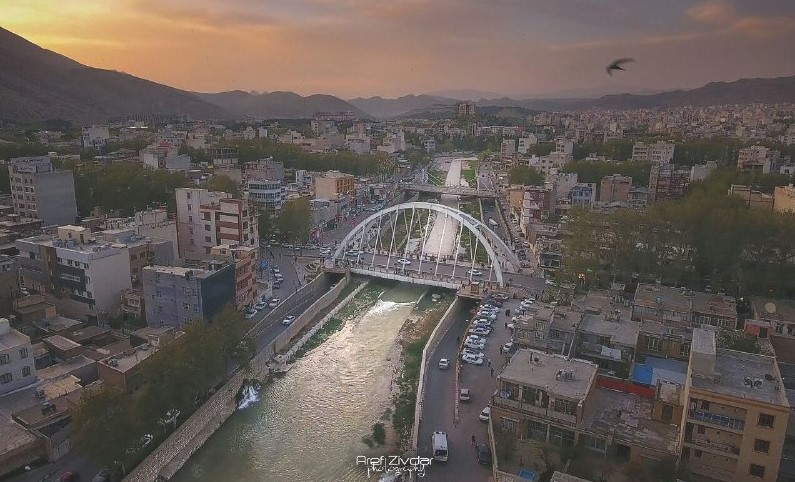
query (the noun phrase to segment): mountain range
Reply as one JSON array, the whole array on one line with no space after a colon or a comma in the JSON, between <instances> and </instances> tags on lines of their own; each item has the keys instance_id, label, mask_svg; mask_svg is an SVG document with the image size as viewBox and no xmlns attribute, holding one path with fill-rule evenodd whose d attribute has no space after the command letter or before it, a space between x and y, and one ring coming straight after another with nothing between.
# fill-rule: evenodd
<instances>
[{"instance_id":1,"label":"mountain range","mask_svg":"<svg viewBox=\"0 0 795 482\"><path fill-rule=\"evenodd\" d=\"M257 93L238 90L218 93L198 93L178 89L120 72L89 67L54 52L42 48L7 30L0 28L0 120L27 122L59 118L79 123L104 122L111 118L151 114L186 115L196 119L293 118L311 117L317 112L351 111L363 118L388 118L414 116L432 113L434 117L452 114L458 98L473 98L477 95L494 93L468 90L438 92L457 96L433 95L409 95L393 99L378 97L358 98L347 101L331 95L317 94L304 97L292 92ZM732 82L713 82L693 90L677 90L646 95L634 94L607 95L596 98L543 98L517 99L505 97L476 101L479 107L519 107L531 110L552 110L565 111L592 108L626 109L729 104L795 102L795 76L766 79L743 79Z\"/></svg>"}]
</instances>

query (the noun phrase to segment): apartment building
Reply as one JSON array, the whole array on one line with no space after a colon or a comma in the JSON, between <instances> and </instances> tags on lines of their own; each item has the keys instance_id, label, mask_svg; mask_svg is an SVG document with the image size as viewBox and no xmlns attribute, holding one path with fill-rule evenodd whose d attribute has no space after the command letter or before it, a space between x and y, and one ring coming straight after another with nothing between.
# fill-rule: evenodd
<instances>
[{"instance_id":1,"label":"apartment building","mask_svg":"<svg viewBox=\"0 0 795 482\"><path fill-rule=\"evenodd\" d=\"M338 171L329 171L314 176L315 193L315 198L322 198L336 201L344 197L352 197L355 193L355 180L353 175L342 173Z\"/></svg>"},{"instance_id":2,"label":"apartment building","mask_svg":"<svg viewBox=\"0 0 795 482\"><path fill-rule=\"evenodd\" d=\"M83 148L88 148L101 149L105 147L110 138L109 130L107 126L99 125L94 125L90 126L83 126L81 136L81 144Z\"/></svg>"},{"instance_id":3,"label":"apartment building","mask_svg":"<svg viewBox=\"0 0 795 482\"><path fill-rule=\"evenodd\" d=\"M594 205L596 198L596 183L578 183L570 190L570 198L573 206L579 206L589 208Z\"/></svg>"},{"instance_id":4,"label":"apartment building","mask_svg":"<svg viewBox=\"0 0 795 482\"><path fill-rule=\"evenodd\" d=\"M241 310L256 303L257 291L255 282L258 263L258 248L247 246L241 246L234 244L224 244L211 248L211 254L215 259L226 260L234 264L235 276L235 296L237 307Z\"/></svg>"},{"instance_id":5,"label":"apartment building","mask_svg":"<svg viewBox=\"0 0 795 482\"><path fill-rule=\"evenodd\" d=\"M456 104L456 112L458 117L464 117L471 116L475 115L475 103L471 102L460 102Z\"/></svg>"},{"instance_id":6,"label":"apartment building","mask_svg":"<svg viewBox=\"0 0 795 482\"><path fill-rule=\"evenodd\" d=\"M710 325L722 328L736 329L737 320L736 300L728 296L694 291L683 288L677 288L659 285L639 284L636 291L632 309L632 319L638 321L658 321L668 326L695 327L703 325Z\"/></svg>"},{"instance_id":7,"label":"apartment building","mask_svg":"<svg viewBox=\"0 0 795 482\"><path fill-rule=\"evenodd\" d=\"M244 165L244 172L246 180L252 180L283 181L285 173L283 162L272 160L274 159L271 157L266 159L260 159L256 161L246 162Z\"/></svg>"},{"instance_id":8,"label":"apartment building","mask_svg":"<svg viewBox=\"0 0 795 482\"><path fill-rule=\"evenodd\" d=\"M146 381L144 377L144 371L151 356L167 343L177 338L183 334L172 327L155 328L151 327L146 327L132 333L131 339L138 339L145 338L146 342L104 359L97 364L98 375L103 384L110 387L117 387L128 393L133 393L143 387Z\"/></svg>"},{"instance_id":9,"label":"apartment building","mask_svg":"<svg viewBox=\"0 0 795 482\"><path fill-rule=\"evenodd\" d=\"M9 320L5 318L0 318L0 396L30 384L36 381L36 370L31 342L29 337L11 328Z\"/></svg>"},{"instance_id":10,"label":"apartment building","mask_svg":"<svg viewBox=\"0 0 795 482\"><path fill-rule=\"evenodd\" d=\"M740 149L738 153L737 169L741 171L749 171L761 174L765 174L778 171L778 165L780 161L780 152L764 146L755 145L750 147Z\"/></svg>"},{"instance_id":11,"label":"apartment building","mask_svg":"<svg viewBox=\"0 0 795 482\"><path fill-rule=\"evenodd\" d=\"M18 259L21 279L25 285L61 298L68 298L83 305L87 312L94 315L111 312L119 305L119 292L132 287L130 255L127 245L97 241L86 227L67 225L58 228L56 237L46 235L18 240L14 243L19 251Z\"/></svg>"},{"instance_id":12,"label":"apartment building","mask_svg":"<svg viewBox=\"0 0 795 482\"><path fill-rule=\"evenodd\" d=\"M503 139L500 148L500 156L504 159L511 158L516 152L516 139Z\"/></svg>"},{"instance_id":13,"label":"apartment building","mask_svg":"<svg viewBox=\"0 0 795 482\"><path fill-rule=\"evenodd\" d=\"M690 176L690 182L699 181L703 181L718 167L717 162L713 161L709 161L702 165L695 165L691 167Z\"/></svg>"},{"instance_id":14,"label":"apartment building","mask_svg":"<svg viewBox=\"0 0 795 482\"><path fill-rule=\"evenodd\" d=\"M630 367L633 362L641 324L626 317L622 318L620 310L612 310L606 313L588 307L582 317L578 330L576 350L577 357L591 361L599 366L600 370L621 378L628 378L630 371Z\"/></svg>"},{"instance_id":15,"label":"apartment building","mask_svg":"<svg viewBox=\"0 0 795 482\"><path fill-rule=\"evenodd\" d=\"M123 230L132 229L134 233L140 237L169 241L172 246L172 259L179 259L177 228L177 224L175 220L169 218L168 211L164 208L151 208L144 211L137 211L132 218L121 218L109 219L105 221L105 228L109 230Z\"/></svg>"},{"instance_id":16,"label":"apartment building","mask_svg":"<svg viewBox=\"0 0 795 482\"><path fill-rule=\"evenodd\" d=\"M632 187L633 178L629 176L623 176L615 173L614 175L606 176L602 178L600 185L599 202L629 202L629 193Z\"/></svg>"},{"instance_id":17,"label":"apartment building","mask_svg":"<svg viewBox=\"0 0 795 482\"><path fill-rule=\"evenodd\" d=\"M530 149L532 145L538 144L538 138L533 134L531 133L519 138L518 139L517 153L522 154L527 154Z\"/></svg>"},{"instance_id":18,"label":"apartment building","mask_svg":"<svg viewBox=\"0 0 795 482\"><path fill-rule=\"evenodd\" d=\"M774 200L773 211L781 213L787 212L790 213L795 213L795 185L791 184L785 186L776 186L774 192Z\"/></svg>"},{"instance_id":19,"label":"apartment building","mask_svg":"<svg viewBox=\"0 0 795 482\"><path fill-rule=\"evenodd\" d=\"M588 361L533 350L521 349L515 353L506 367L497 377L497 389L490 402L492 423L503 430L512 432L517 439L537 442L557 447L578 446L601 455L609 455L620 460L675 460L679 453L678 428L668 410L669 420L655 414L655 399L620 390L624 385L601 381L597 375L598 366Z\"/></svg>"},{"instance_id":20,"label":"apartment building","mask_svg":"<svg viewBox=\"0 0 795 482\"><path fill-rule=\"evenodd\" d=\"M247 200L232 198L230 194L194 188L180 188L176 190L177 212L177 223L180 257L202 260L209 259L211 248L223 244L235 244L255 247L259 246L256 211Z\"/></svg>"},{"instance_id":21,"label":"apartment building","mask_svg":"<svg viewBox=\"0 0 795 482\"><path fill-rule=\"evenodd\" d=\"M654 164L668 164L672 163L675 149L675 144L661 141L652 144L648 144L643 142L636 142L633 146L632 156L631 160L637 162L648 162Z\"/></svg>"},{"instance_id":22,"label":"apartment building","mask_svg":"<svg viewBox=\"0 0 795 482\"><path fill-rule=\"evenodd\" d=\"M716 348L715 331L696 329L693 334L693 343L685 388L686 425L682 435L682 460L696 474L723 481L752 480L772 482L777 480L790 409L785 392L782 378L774 357Z\"/></svg>"},{"instance_id":23,"label":"apartment building","mask_svg":"<svg viewBox=\"0 0 795 482\"><path fill-rule=\"evenodd\" d=\"M287 191L280 181L250 179L247 182L248 199L263 209L268 212L275 212L281 209L284 203L287 199Z\"/></svg>"},{"instance_id":24,"label":"apartment building","mask_svg":"<svg viewBox=\"0 0 795 482\"><path fill-rule=\"evenodd\" d=\"M180 328L186 323L195 320L209 321L228 304L236 302L235 283L235 269L232 263L212 263L209 269L195 269L179 267L150 266L143 269L143 291L147 325L151 327L171 326Z\"/></svg>"},{"instance_id":25,"label":"apartment building","mask_svg":"<svg viewBox=\"0 0 795 482\"><path fill-rule=\"evenodd\" d=\"M772 212L774 205L774 197L756 190L754 190L749 186L732 184L728 191L728 195L738 197L748 208L761 211Z\"/></svg>"},{"instance_id":26,"label":"apartment building","mask_svg":"<svg viewBox=\"0 0 795 482\"><path fill-rule=\"evenodd\" d=\"M795 302L790 300L766 298L762 297L755 297L751 299L751 304L753 311L753 319L745 319L744 328L745 332L761 338L771 338L771 342L776 338L792 340L790 343L795 343ZM774 342L774 347L778 348Z\"/></svg>"},{"instance_id":27,"label":"apartment building","mask_svg":"<svg viewBox=\"0 0 795 482\"><path fill-rule=\"evenodd\" d=\"M110 243L118 248L124 246L129 253L131 281L133 286L138 287L141 283L141 271L144 267L152 265L171 265L175 261L173 244L171 240L140 236L132 229L113 229L94 233L97 243Z\"/></svg>"},{"instance_id":28,"label":"apartment building","mask_svg":"<svg viewBox=\"0 0 795 482\"><path fill-rule=\"evenodd\" d=\"M690 172L685 170L677 170L673 164L652 164L650 172L649 185L647 199L647 203L653 203L659 201L682 198L686 195L689 185Z\"/></svg>"},{"instance_id":29,"label":"apartment building","mask_svg":"<svg viewBox=\"0 0 795 482\"><path fill-rule=\"evenodd\" d=\"M73 175L71 171L54 169L49 156L12 158L9 163L10 184L14 210L16 214L23 218L40 219L44 225L60 225L74 223L78 214L77 210Z\"/></svg>"},{"instance_id":30,"label":"apartment building","mask_svg":"<svg viewBox=\"0 0 795 482\"><path fill-rule=\"evenodd\" d=\"M162 169L174 172L187 172L191 167L191 157L188 155L182 155L178 154L178 148L165 143L151 145L139 151L139 160L145 166L151 169Z\"/></svg>"}]
</instances>

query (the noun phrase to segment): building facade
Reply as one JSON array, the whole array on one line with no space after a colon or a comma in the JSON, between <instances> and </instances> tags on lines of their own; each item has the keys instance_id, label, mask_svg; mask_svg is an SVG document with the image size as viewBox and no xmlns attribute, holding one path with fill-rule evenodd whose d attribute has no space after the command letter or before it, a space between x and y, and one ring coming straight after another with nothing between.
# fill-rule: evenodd
<instances>
[{"instance_id":1,"label":"building facade","mask_svg":"<svg viewBox=\"0 0 795 482\"><path fill-rule=\"evenodd\" d=\"M780 152L764 146L755 145L747 148L740 149L738 153L737 169L743 171L750 171L758 173L765 174L778 171L778 164L780 160Z\"/></svg>"},{"instance_id":2,"label":"building facade","mask_svg":"<svg viewBox=\"0 0 795 482\"><path fill-rule=\"evenodd\" d=\"M677 199L685 196L688 190L690 173L689 171L677 170L673 164L653 164L651 167L647 200L648 203L673 199Z\"/></svg>"},{"instance_id":3,"label":"building facade","mask_svg":"<svg viewBox=\"0 0 795 482\"><path fill-rule=\"evenodd\" d=\"M599 198L599 202L629 202L629 193L632 187L632 183L633 179L629 176L623 176L615 173L614 175L606 176L601 180Z\"/></svg>"},{"instance_id":4,"label":"building facade","mask_svg":"<svg viewBox=\"0 0 795 482\"><path fill-rule=\"evenodd\" d=\"M343 197L352 197L355 193L355 183L353 175L342 173L338 171L328 171L328 172L314 176L315 194L315 198L323 198L333 200L338 200Z\"/></svg>"},{"instance_id":5,"label":"building facade","mask_svg":"<svg viewBox=\"0 0 795 482\"><path fill-rule=\"evenodd\" d=\"M32 346L29 337L11 328L9 320L5 318L0 318L0 396L30 384L36 381L36 371Z\"/></svg>"},{"instance_id":6,"label":"building facade","mask_svg":"<svg viewBox=\"0 0 795 482\"><path fill-rule=\"evenodd\" d=\"M212 248L211 253L214 258L224 260L234 263L235 271L235 298L237 306L241 310L254 304L257 300L257 291L255 282L256 278L256 271L258 267L258 248L247 246L241 246L234 244L224 244Z\"/></svg>"},{"instance_id":7,"label":"building facade","mask_svg":"<svg viewBox=\"0 0 795 482\"><path fill-rule=\"evenodd\" d=\"M73 173L67 170L55 170L48 155L37 157L24 157L11 159L9 166L10 183L14 209L15 213L24 218L40 219L45 225L61 225L74 223L78 214L77 209Z\"/></svg>"},{"instance_id":8,"label":"building facade","mask_svg":"<svg viewBox=\"0 0 795 482\"><path fill-rule=\"evenodd\" d=\"M186 323L196 320L209 321L227 305L235 303L235 272L234 265L229 263L220 263L211 265L212 269L194 269L177 267L150 266L143 269L143 291L147 325L151 327L160 327L164 326L181 327Z\"/></svg>"},{"instance_id":9,"label":"building facade","mask_svg":"<svg viewBox=\"0 0 795 482\"><path fill-rule=\"evenodd\" d=\"M633 146L632 161L639 162L648 162L654 164L668 164L672 163L675 149L675 144L662 141L659 141L653 144L647 144L643 142L636 142Z\"/></svg>"},{"instance_id":10,"label":"building facade","mask_svg":"<svg viewBox=\"0 0 795 482\"><path fill-rule=\"evenodd\" d=\"M247 180L248 199L266 211L271 212L275 212L281 209L287 198L287 192L285 186L282 185L281 181L261 180Z\"/></svg>"}]
</instances>

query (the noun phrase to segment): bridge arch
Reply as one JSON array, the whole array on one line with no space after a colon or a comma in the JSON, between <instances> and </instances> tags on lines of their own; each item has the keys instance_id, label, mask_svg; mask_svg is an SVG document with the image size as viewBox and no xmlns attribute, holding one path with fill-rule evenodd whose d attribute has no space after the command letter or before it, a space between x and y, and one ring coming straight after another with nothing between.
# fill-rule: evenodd
<instances>
[{"instance_id":1,"label":"bridge arch","mask_svg":"<svg viewBox=\"0 0 795 482\"><path fill-rule=\"evenodd\" d=\"M519 270L519 261L516 255L496 233L484 223L470 215L456 208L437 203L415 201L391 206L372 214L363 220L348 233L338 245L333 255L334 262L344 259L345 253L353 243L358 240L360 246L363 239L370 231L375 221L379 221L379 229L381 219L394 213L419 210L426 210L447 216L460 223L461 229L465 228L475 236L478 242L482 244L491 262L496 279L500 286L504 286L504 269ZM499 258L501 253L504 259Z\"/></svg>"}]
</instances>

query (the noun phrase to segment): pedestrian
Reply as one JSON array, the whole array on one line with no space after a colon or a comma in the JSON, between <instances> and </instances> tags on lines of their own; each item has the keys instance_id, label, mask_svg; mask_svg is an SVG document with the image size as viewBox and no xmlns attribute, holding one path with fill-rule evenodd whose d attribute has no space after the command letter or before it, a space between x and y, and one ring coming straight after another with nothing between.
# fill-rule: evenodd
<instances>
[{"instance_id":1,"label":"pedestrian","mask_svg":"<svg viewBox=\"0 0 795 482\"><path fill-rule=\"evenodd\" d=\"M472 445L475 445L476 443L476 438L474 434L472 434L471 439Z\"/></svg>"},{"instance_id":2,"label":"pedestrian","mask_svg":"<svg viewBox=\"0 0 795 482\"><path fill-rule=\"evenodd\" d=\"M506 320L505 325L506 330L508 327L508 323Z\"/></svg>"},{"instance_id":3,"label":"pedestrian","mask_svg":"<svg viewBox=\"0 0 795 482\"><path fill-rule=\"evenodd\" d=\"M460 336L458 336L456 340L458 345L459 343L460 345L461 339L460 341Z\"/></svg>"},{"instance_id":4,"label":"pedestrian","mask_svg":"<svg viewBox=\"0 0 795 482\"><path fill-rule=\"evenodd\" d=\"M487 362L488 366L491 367L491 359L489 358L488 357Z\"/></svg>"},{"instance_id":5,"label":"pedestrian","mask_svg":"<svg viewBox=\"0 0 795 482\"><path fill-rule=\"evenodd\" d=\"M491 372L491 376L493 379L494 375L494 369L493 366L490 370Z\"/></svg>"}]
</instances>

